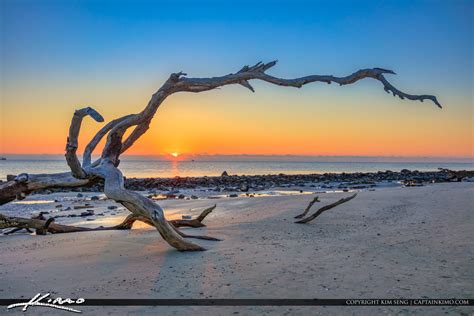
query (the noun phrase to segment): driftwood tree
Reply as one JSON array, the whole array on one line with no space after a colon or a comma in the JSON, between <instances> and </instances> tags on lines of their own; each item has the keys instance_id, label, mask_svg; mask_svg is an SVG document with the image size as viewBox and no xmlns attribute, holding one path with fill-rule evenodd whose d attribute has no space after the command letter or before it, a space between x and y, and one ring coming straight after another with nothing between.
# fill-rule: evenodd
<instances>
[{"instance_id":1,"label":"driftwood tree","mask_svg":"<svg viewBox=\"0 0 474 316\"><path fill-rule=\"evenodd\" d=\"M162 209L158 204L136 192L131 191L124 188L124 177L118 168L120 161L120 155L132 146L149 128L150 123L160 105L172 94L182 92L192 92L196 93L215 89L227 85L238 84L255 92L250 83L251 80L259 80L280 86L300 88L306 84L315 82L336 83L342 86L355 83L360 80L367 78L374 79L380 82L386 92L403 99L416 100L420 101L429 100L441 107L435 96L429 95L410 95L399 90L386 80L385 74L396 74L392 71L380 68L363 69L344 77L337 77L330 75L313 75L292 79L284 79L267 74L266 71L275 65L276 61L266 63L260 62L253 66L245 66L237 72L219 77L203 78L188 78L184 72L173 73L151 98L148 104L140 113L127 115L111 121L99 130L86 146L83 155L82 164L78 158L76 153L78 146L78 137L82 120L88 115L98 122L103 122L103 118L99 113L90 107L78 110L74 113L71 123L66 148L66 159L71 171L63 173L49 174L20 174L13 179L0 185L0 205L25 196L30 193L40 189L59 187L77 187L84 186L100 179L104 179L104 192L107 197L126 207L133 215L132 217L145 221L156 228L162 237L173 247L181 251L189 251L204 250L202 247L185 239L187 236L180 232L173 224L166 220ZM93 162L91 158L92 153L100 141L106 136L106 142L100 158ZM124 138L126 130L133 128L128 137Z\"/></svg>"}]
</instances>

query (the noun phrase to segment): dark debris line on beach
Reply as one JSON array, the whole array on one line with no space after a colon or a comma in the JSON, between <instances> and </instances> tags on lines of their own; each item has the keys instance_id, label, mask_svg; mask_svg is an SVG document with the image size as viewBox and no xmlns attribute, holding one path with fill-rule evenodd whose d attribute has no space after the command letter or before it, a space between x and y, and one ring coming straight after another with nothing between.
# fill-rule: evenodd
<instances>
[{"instance_id":1,"label":"dark debris line on beach","mask_svg":"<svg viewBox=\"0 0 474 316\"><path fill-rule=\"evenodd\" d=\"M265 190L274 187L301 187L306 186L315 187L316 183L324 187L325 184L336 183L344 183L355 188L363 188L369 186L373 186L380 182L401 182L408 186L420 185L424 183L456 182L468 177L474 177L474 171L461 171L455 172L445 169L438 171L426 172L412 171L405 169L400 172L386 171L367 173L335 173L313 174L287 175L283 174L273 175L228 175L209 177L185 177L163 178L129 178L125 179L125 187L130 190L141 191L153 190L170 191L177 189L211 188L215 191L239 191L243 192ZM100 182L86 187L62 189L48 189L38 193L65 192L73 191L76 192L96 192L103 191L103 183Z\"/></svg>"}]
</instances>

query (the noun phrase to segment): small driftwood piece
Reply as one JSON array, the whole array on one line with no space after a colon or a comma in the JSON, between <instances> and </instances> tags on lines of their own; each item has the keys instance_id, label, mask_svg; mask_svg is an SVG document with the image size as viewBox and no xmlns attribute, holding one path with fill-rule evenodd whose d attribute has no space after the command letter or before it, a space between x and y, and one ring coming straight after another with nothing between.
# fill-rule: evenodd
<instances>
[{"instance_id":1,"label":"small driftwood piece","mask_svg":"<svg viewBox=\"0 0 474 316\"><path fill-rule=\"evenodd\" d=\"M351 200L356 197L357 193L356 193L351 196L344 198L341 199L331 204L324 206L319 209L312 215L308 217L301 220L294 222L300 224L307 223L313 220L324 212L335 207L339 205L347 202Z\"/></svg>"},{"instance_id":2,"label":"small driftwood piece","mask_svg":"<svg viewBox=\"0 0 474 316\"><path fill-rule=\"evenodd\" d=\"M309 211L315 202L320 202L319 198L317 195L308 205L304 211L304 212L294 217L296 219L303 218Z\"/></svg>"},{"instance_id":3,"label":"small driftwood piece","mask_svg":"<svg viewBox=\"0 0 474 316\"><path fill-rule=\"evenodd\" d=\"M216 204L204 210L198 217L194 219L189 219L173 220L169 221L176 227L192 227L194 228L203 227L207 226L202 223L202 222L205 218L208 215L216 208Z\"/></svg>"}]
</instances>

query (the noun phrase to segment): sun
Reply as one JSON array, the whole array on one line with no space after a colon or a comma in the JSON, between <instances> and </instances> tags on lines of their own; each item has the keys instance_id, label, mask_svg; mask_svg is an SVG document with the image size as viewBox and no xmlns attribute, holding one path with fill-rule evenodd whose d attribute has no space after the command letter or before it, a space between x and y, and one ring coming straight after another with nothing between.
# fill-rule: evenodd
<instances>
[{"instance_id":1,"label":"sun","mask_svg":"<svg viewBox=\"0 0 474 316\"><path fill-rule=\"evenodd\" d=\"M175 157L176 159L179 155L179 153L175 152L171 153L171 156Z\"/></svg>"}]
</instances>

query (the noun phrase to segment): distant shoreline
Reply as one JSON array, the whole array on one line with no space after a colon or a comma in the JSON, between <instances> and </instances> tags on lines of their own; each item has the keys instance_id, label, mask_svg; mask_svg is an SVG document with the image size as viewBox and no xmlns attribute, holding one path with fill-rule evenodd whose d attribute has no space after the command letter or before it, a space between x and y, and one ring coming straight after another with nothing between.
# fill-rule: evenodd
<instances>
[{"instance_id":1,"label":"distant shoreline","mask_svg":"<svg viewBox=\"0 0 474 316\"><path fill-rule=\"evenodd\" d=\"M166 194L179 189L185 189L196 190L203 189L216 192L254 192L278 188L291 188L332 189L344 190L357 189L365 189L378 186L394 185L421 186L430 183L473 181L474 177L474 170L468 170L452 172L448 170L425 172L404 169L399 172L389 171L370 172L307 174L294 174L244 175L232 175L193 177L173 177L161 178L157 177L143 178L125 178L125 187L131 190L155 193L161 192ZM103 183L99 182L86 187L72 188L61 188L38 191L38 193L69 192L103 192Z\"/></svg>"},{"instance_id":2,"label":"distant shoreline","mask_svg":"<svg viewBox=\"0 0 474 316\"><path fill-rule=\"evenodd\" d=\"M122 161L155 161L168 162L172 161L183 162L277 162L342 162L389 163L474 163L474 156L404 156L390 155L386 156L356 155L301 155L279 154L272 155L244 154L182 154L177 160L168 154L146 155L132 155L122 155ZM26 160L28 161L35 160L64 161L64 154L24 154L2 153L0 157L4 157L8 160ZM78 155L80 159L82 155Z\"/></svg>"},{"instance_id":3,"label":"distant shoreline","mask_svg":"<svg viewBox=\"0 0 474 316\"><path fill-rule=\"evenodd\" d=\"M459 162L455 163L422 161L418 162L374 162L352 161L347 162L341 161L316 161L312 162L298 161L183 161L178 160L170 161L126 159L121 160L119 168L126 177L145 178L155 177L159 178L188 177L220 176L225 169L229 174L248 175L271 175L287 174L291 175L310 174L339 173L374 173L387 170L398 171L405 169L423 172L432 172L442 168L454 170L469 170L474 169L474 162ZM0 180L6 179L8 175L16 175L22 173L36 174L41 173L52 173L67 172L69 169L64 158L53 160L16 160L10 157L5 161L0 161Z\"/></svg>"}]
</instances>

